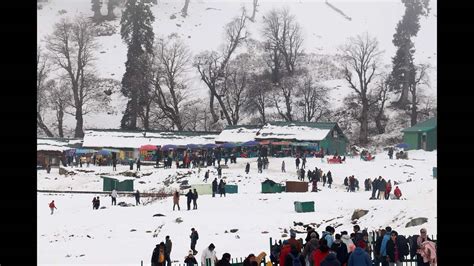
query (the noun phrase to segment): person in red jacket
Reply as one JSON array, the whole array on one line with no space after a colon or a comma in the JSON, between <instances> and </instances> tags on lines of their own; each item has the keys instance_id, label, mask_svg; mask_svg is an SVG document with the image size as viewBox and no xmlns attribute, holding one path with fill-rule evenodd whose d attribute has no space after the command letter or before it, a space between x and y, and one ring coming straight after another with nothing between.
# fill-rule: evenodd
<instances>
[{"instance_id":1,"label":"person in red jacket","mask_svg":"<svg viewBox=\"0 0 474 266\"><path fill-rule=\"evenodd\" d=\"M391 182L389 179L388 182L386 184L385 199L387 200L391 197L389 196L392 188L391 183Z\"/></svg>"},{"instance_id":2,"label":"person in red jacket","mask_svg":"<svg viewBox=\"0 0 474 266\"><path fill-rule=\"evenodd\" d=\"M401 191L397 185L394 191L394 194L397 199L401 199L400 198L402 195Z\"/></svg>"},{"instance_id":3,"label":"person in red jacket","mask_svg":"<svg viewBox=\"0 0 474 266\"><path fill-rule=\"evenodd\" d=\"M53 199L51 203L49 203L49 207L51 210L51 216L53 213L55 208L56 209L57 209L55 205L54 201Z\"/></svg>"},{"instance_id":4,"label":"person in red jacket","mask_svg":"<svg viewBox=\"0 0 474 266\"><path fill-rule=\"evenodd\" d=\"M314 266L320 266L321 263L329 253L329 248L327 245L327 240L323 238L319 240L319 246L312 254L313 258Z\"/></svg>"},{"instance_id":5,"label":"person in red jacket","mask_svg":"<svg viewBox=\"0 0 474 266\"><path fill-rule=\"evenodd\" d=\"M291 251L291 246L288 242L288 240L285 240L281 249L279 259L279 264L280 266L284 266L284 264L286 257Z\"/></svg>"}]
</instances>

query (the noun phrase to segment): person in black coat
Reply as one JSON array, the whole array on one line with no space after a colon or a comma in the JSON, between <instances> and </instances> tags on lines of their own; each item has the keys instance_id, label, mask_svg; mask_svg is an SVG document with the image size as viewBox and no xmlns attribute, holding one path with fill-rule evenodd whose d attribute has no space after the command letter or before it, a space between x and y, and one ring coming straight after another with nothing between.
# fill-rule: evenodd
<instances>
[{"instance_id":1,"label":"person in black coat","mask_svg":"<svg viewBox=\"0 0 474 266\"><path fill-rule=\"evenodd\" d=\"M296 165L296 168L299 169L300 160L298 156L295 161Z\"/></svg>"},{"instance_id":2,"label":"person in black coat","mask_svg":"<svg viewBox=\"0 0 474 266\"><path fill-rule=\"evenodd\" d=\"M196 189L194 189L193 198L193 209L197 209L197 205L198 193Z\"/></svg>"},{"instance_id":3,"label":"person in black coat","mask_svg":"<svg viewBox=\"0 0 474 266\"><path fill-rule=\"evenodd\" d=\"M140 158L138 158L137 163L137 170L140 171L141 162Z\"/></svg>"},{"instance_id":4,"label":"person in black coat","mask_svg":"<svg viewBox=\"0 0 474 266\"><path fill-rule=\"evenodd\" d=\"M246 174L248 174L250 169L250 165L251 164L247 163L245 169Z\"/></svg>"},{"instance_id":5,"label":"person in black coat","mask_svg":"<svg viewBox=\"0 0 474 266\"><path fill-rule=\"evenodd\" d=\"M215 197L216 192L217 194L218 186L217 179L216 177L212 183L212 197Z\"/></svg>"},{"instance_id":6,"label":"person in black coat","mask_svg":"<svg viewBox=\"0 0 474 266\"><path fill-rule=\"evenodd\" d=\"M331 184L333 183L332 175L330 171L328 171L327 176L328 188L331 188Z\"/></svg>"},{"instance_id":7,"label":"person in black coat","mask_svg":"<svg viewBox=\"0 0 474 266\"><path fill-rule=\"evenodd\" d=\"M408 255L408 248L407 244L402 241L401 237L399 237L397 232L393 230L392 229L390 236L390 241L389 239L386 246L386 250L387 258L390 263L395 263L395 265L400 265L397 263L401 263L400 264L404 261L404 256Z\"/></svg>"},{"instance_id":8,"label":"person in black coat","mask_svg":"<svg viewBox=\"0 0 474 266\"><path fill-rule=\"evenodd\" d=\"M371 199L377 199L375 198L376 194L377 190L378 190L378 186L379 180L376 178L375 177L372 183L372 194Z\"/></svg>"},{"instance_id":9,"label":"person in black coat","mask_svg":"<svg viewBox=\"0 0 474 266\"><path fill-rule=\"evenodd\" d=\"M342 242L341 237L343 237L339 234L336 234L335 236L335 240L332 245L331 248L332 251L336 252L337 255L336 256L341 265L347 263L348 259L348 253L347 251L348 249L346 244Z\"/></svg>"},{"instance_id":10,"label":"person in black coat","mask_svg":"<svg viewBox=\"0 0 474 266\"><path fill-rule=\"evenodd\" d=\"M219 183L218 188L220 195L221 198L223 194L225 198L225 187L226 183L225 183L222 178Z\"/></svg>"},{"instance_id":11,"label":"person in black coat","mask_svg":"<svg viewBox=\"0 0 474 266\"><path fill-rule=\"evenodd\" d=\"M320 266L341 266L342 264L338 259L336 253L331 251L329 253L320 264ZM347 253L347 250L346 251Z\"/></svg>"},{"instance_id":12,"label":"person in black coat","mask_svg":"<svg viewBox=\"0 0 474 266\"><path fill-rule=\"evenodd\" d=\"M300 171L300 176L302 181L304 181L305 175L305 170L302 168Z\"/></svg>"},{"instance_id":13,"label":"person in black coat","mask_svg":"<svg viewBox=\"0 0 474 266\"><path fill-rule=\"evenodd\" d=\"M190 188L188 192L185 196L187 197L187 209L190 210L191 201L193 200L194 195L191 189Z\"/></svg>"},{"instance_id":14,"label":"person in black coat","mask_svg":"<svg viewBox=\"0 0 474 266\"><path fill-rule=\"evenodd\" d=\"M193 254L193 250L189 250L187 258L186 256L184 262L186 265L187 266L193 266L199 263L197 261Z\"/></svg>"},{"instance_id":15,"label":"person in black coat","mask_svg":"<svg viewBox=\"0 0 474 266\"><path fill-rule=\"evenodd\" d=\"M159 243L161 244L156 245L155 249L153 251L151 261L151 265L154 266L164 266L166 265L167 257L166 250L164 242Z\"/></svg>"},{"instance_id":16,"label":"person in black coat","mask_svg":"<svg viewBox=\"0 0 474 266\"><path fill-rule=\"evenodd\" d=\"M219 178L223 177L222 176L222 167L221 169L220 164L217 169L218 177Z\"/></svg>"},{"instance_id":17,"label":"person in black coat","mask_svg":"<svg viewBox=\"0 0 474 266\"><path fill-rule=\"evenodd\" d=\"M137 190L134 195L136 200L136 205L139 205L140 203L140 194L139 190Z\"/></svg>"}]
</instances>

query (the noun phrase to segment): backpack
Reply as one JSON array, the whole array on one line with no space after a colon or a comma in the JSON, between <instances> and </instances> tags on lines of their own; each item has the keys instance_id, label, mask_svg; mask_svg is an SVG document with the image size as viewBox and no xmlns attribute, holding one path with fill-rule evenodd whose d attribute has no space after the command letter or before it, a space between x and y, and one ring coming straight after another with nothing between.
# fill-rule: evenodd
<instances>
[{"instance_id":1,"label":"backpack","mask_svg":"<svg viewBox=\"0 0 474 266\"><path fill-rule=\"evenodd\" d=\"M291 256L292 260L292 262L293 266L302 266L301 261L300 262L299 256L297 256L295 257L290 251L289 255Z\"/></svg>"},{"instance_id":2,"label":"backpack","mask_svg":"<svg viewBox=\"0 0 474 266\"><path fill-rule=\"evenodd\" d=\"M408 241L405 236L398 235L400 236L397 237L400 244L400 246L399 244L400 249L399 251L402 256L406 256L410 254L409 245L408 246Z\"/></svg>"}]
</instances>

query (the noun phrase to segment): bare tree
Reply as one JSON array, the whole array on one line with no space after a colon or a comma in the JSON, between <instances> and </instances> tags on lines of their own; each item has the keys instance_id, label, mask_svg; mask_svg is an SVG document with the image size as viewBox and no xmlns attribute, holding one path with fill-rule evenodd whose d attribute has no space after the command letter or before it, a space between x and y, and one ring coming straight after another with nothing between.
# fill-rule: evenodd
<instances>
[{"instance_id":1,"label":"bare tree","mask_svg":"<svg viewBox=\"0 0 474 266\"><path fill-rule=\"evenodd\" d=\"M266 112L267 108L272 107L272 103L270 95L271 94L272 86L269 73L265 73L260 75L256 74L252 74L249 84L248 95L248 100L245 106L245 113L252 114L258 111L259 117L258 123L262 124L266 124L267 120L267 116Z\"/></svg>"},{"instance_id":2,"label":"bare tree","mask_svg":"<svg viewBox=\"0 0 474 266\"><path fill-rule=\"evenodd\" d=\"M49 84L48 88L49 94L49 98L52 110L56 111L55 112L56 120L56 125L58 132L58 136L62 138L64 137L64 116L66 112L67 107L71 106L71 95L70 84L67 79L63 79L59 85L54 81Z\"/></svg>"},{"instance_id":3,"label":"bare tree","mask_svg":"<svg viewBox=\"0 0 474 266\"><path fill-rule=\"evenodd\" d=\"M255 22L255 19L256 13L258 10L257 11L258 4L258 0L253 0L253 8L252 15L251 17L247 17L251 22Z\"/></svg>"},{"instance_id":4,"label":"bare tree","mask_svg":"<svg viewBox=\"0 0 474 266\"><path fill-rule=\"evenodd\" d=\"M94 53L97 47L94 37L94 26L86 17L77 17L73 22L63 19L54 26L54 32L46 38L47 49L50 51L50 57L55 65L64 71L71 85L71 89L73 98L73 105L75 109L74 115L76 120L75 137L83 137L83 115L87 113L87 106L97 99L95 88L92 83L94 79L93 70Z\"/></svg>"},{"instance_id":5,"label":"bare tree","mask_svg":"<svg viewBox=\"0 0 474 266\"><path fill-rule=\"evenodd\" d=\"M51 131L44 122L43 117L43 113L48 104L47 95L47 84L46 80L48 76L50 71L50 67L49 63L46 58L42 52L40 47L37 47L37 126L49 137L55 137Z\"/></svg>"},{"instance_id":6,"label":"bare tree","mask_svg":"<svg viewBox=\"0 0 474 266\"><path fill-rule=\"evenodd\" d=\"M329 106L328 95L328 88L321 85L317 83L313 77L308 73L306 73L298 84L298 93L300 96L299 106L301 106L303 115L303 121L308 122L313 121L318 122L321 118L329 113L328 104Z\"/></svg>"},{"instance_id":7,"label":"bare tree","mask_svg":"<svg viewBox=\"0 0 474 266\"><path fill-rule=\"evenodd\" d=\"M184 128L182 114L183 104L187 98L186 92L187 88L184 78L184 73L188 69L191 59L191 55L187 46L180 39L159 39L154 52L155 56L154 61L152 85L154 89L155 100L165 116L171 121L176 128L181 132Z\"/></svg>"},{"instance_id":8,"label":"bare tree","mask_svg":"<svg viewBox=\"0 0 474 266\"><path fill-rule=\"evenodd\" d=\"M374 105L376 114L375 118L375 122L377 130L378 133L381 134L385 133L385 127L387 122L387 118L384 113L385 108L385 104L388 99L389 83L387 80L388 76L384 76L379 83L376 93L377 97L377 101Z\"/></svg>"},{"instance_id":9,"label":"bare tree","mask_svg":"<svg viewBox=\"0 0 474 266\"><path fill-rule=\"evenodd\" d=\"M188 9L190 1L191 0L185 0L185 3L182 9L181 10L182 15L181 13L182 18L183 17L186 17L188 14Z\"/></svg>"},{"instance_id":10,"label":"bare tree","mask_svg":"<svg viewBox=\"0 0 474 266\"><path fill-rule=\"evenodd\" d=\"M349 38L348 42L340 48L343 59L344 76L350 87L356 94L361 104L361 112L359 118L360 125L359 142L363 145L368 143L368 139L369 107L377 101L370 101L368 95L370 94L371 86L374 77L379 66L379 57L381 53L378 48L378 41L366 33L364 34ZM352 76L355 72L356 77Z\"/></svg>"},{"instance_id":11,"label":"bare tree","mask_svg":"<svg viewBox=\"0 0 474 266\"><path fill-rule=\"evenodd\" d=\"M289 9L285 8L280 10L274 9L267 13L264 19L264 26L262 33L265 39L265 49L268 55L267 63L270 67L272 74L272 80L275 85L275 91L273 95L275 106L280 116L287 121L293 121L292 96L294 89L294 77L297 72L298 64L303 53L302 49L303 39L300 25L296 21L295 16L290 14Z\"/></svg>"},{"instance_id":12,"label":"bare tree","mask_svg":"<svg viewBox=\"0 0 474 266\"><path fill-rule=\"evenodd\" d=\"M245 29L246 16L244 10L240 16L235 18L225 26L225 40L223 52L219 54L215 52L205 52L196 56L194 64L201 76L201 78L207 86L211 92L210 101L210 106L209 111L211 112L214 124L218 122L219 118L214 108L214 98L216 99L223 115L229 125L232 125L232 119L226 107L223 95L221 91L226 68L234 51L248 38L248 33Z\"/></svg>"}]
</instances>

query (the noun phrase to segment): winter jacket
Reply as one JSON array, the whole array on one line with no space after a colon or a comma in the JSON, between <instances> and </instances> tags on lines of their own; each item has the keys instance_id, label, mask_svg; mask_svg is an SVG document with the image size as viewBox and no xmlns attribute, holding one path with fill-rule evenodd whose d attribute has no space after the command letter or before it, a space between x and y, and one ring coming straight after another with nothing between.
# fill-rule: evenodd
<instances>
[{"instance_id":1,"label":"winter jacket","mask_svg":"<svg viewBox=\"0 0 474 266\"><path fill-rule=\"evenodd\" d=\"M364 251L364 250L359 247L357 247L352 253L349 258L348 262L348 266L372 266L372 263L370 258L367 252Z\"/></svg>"},{"instance_id":2,"label":"winter jacket","mask_svg":"<svg viewBox=\"0 0 474 266\"><path fill-rule=\"evenodd\" d=\"M217 260L216 254L215 250L211 251L208 247L203 251L201 258L201 262L203 266L206 266L206 259L211 259L211 266L214 266Z\"/></svg>"},{"instance_id":3,"label":"winter jacket","mask_svg":"<svg viewBox=\"0 0 474 266\"><path fill-rule=\"evenodd\" d=\"M193 266L197 264L198 264L198 263L194 256L187 256L184 261L184 262L186 265L187 266Z\"/></svg>"},{"instance_id":4,"label":"winter jacket","mask_svg":"<svg viewBox=\"0 0 474 266\"><path fill-rule=\"evenodd\" d=\"M323 266L340 266L342 265L338 259L337 258L335 253L334 252L330 252L321 263L320 265Z\"/></svg>"},{"instance_id":5,"label":"winter jacket","mask_svg":"<svg viewBox=\"0 0 474 266\"><path fill-rule=\"evenodd\" d=\"M297 248L298 252L300 252L302 248L302 246L301 242L295 239L296 238L291 238L288 240L288 244L290 244L290 246L293 245Z\"/></svg>"},{"instance_id":6,"label":"winter jacket","mask_svg":"<svg viewBox=\"0 0 474 266\"><path fill-rule=\"evenodd\" d=\"M318 239L315 238L311 239L306 243L306 244L302 253L303 258L308 256L310 261L312 261L311 255L313 251L317 249L319 245L319 243Z\"/></svg>"},{"instance_id":7,"label":"winter jacket","mask_svg":"<svg viewBox=\"0 0 474 266\"><path fill-rule=\"evenodd\" d=\"M429 262L434 264L437 263L436 252L436 247L434 242L430 241L424 241L421 245L421 251L420 253L423 258L423 262L426 263L428 263Z\"/></svg>"},{"instance_id":8,"label":"winter jacket","mask_svg":"<svg viewBox=\"0 0 474 266\"><path fill-rule=\"evenodd\" d=\"M173 202L174 204L178 204L179 202L179 193L174 193L173 196Z\"/></svg>"},{"instance_id":9,"label":"winter jacket","mask_svg":"<svg viewBox=\"0 0 474 266\"><path fill-rule=\"evenodd\" d=\"M385 180L383 179L379 181L378 184L378 190L381 191L385 192L386 188L386 184L387 184Z\"/></svg>"},{"instance_id":10,"label":"winter jacket","mask_svg":"<svg viewBox=\"0 0 474 266\"><path fill-rule=\"evenodd\" d=\"M169 240L166 240L165 245L166 249L166 253L169 254L171 253L172 248L172 244L171 240L167 239Z\"/></svg>"},{"instance_id":11,"label":"winter jacket","mask_svg":"<svg viewBox=\"0 0 474 266\"><path fill-rule=\"evenodd\" d=\"M334 241L334 240L333 236L328 232L324 231L322 233L322 238L326 239L327 243L327 246L330 247L331 247Z\"/></svg>"},{"instance_id":12,"label":"winter jacket","mask_svg":"<svg viewBox=\"0 0 474 266\"><path fill-rule=\"evenodd\" d=\"M219 260L216 264L216 266L229 266L231 265L228 260L223 258L224 259Z\"/></svg>"},{"instance_id":13,"label":"winter jacket","mask_svg":"<svg viewBox=\"0 0 474 266\"><path fill-rule=\"evenodd\" d=\"M350 244L354 244L352 240L351 240L349 235L342 235L341 237L341 241L345 244L347 248L347 252L350 252L349 247Z\"/></svg>"},{"instance_id":14,"label":"winter jacket","mask_svg":"<svg viewBox=\"0 0 474 266\"><path fill-rule=\"evenodd\" d=\"M212 183L212 191L216 192L218 187L217 180L214 180Z\"/></svg>"},{"instance_id":15,"label":"winter jacket","mask_svg":"<svg viewBox=\"0 0 474 266\"><path fill-rule=\"evenodd\" d=\"M305 265L305 261L304 257L300 256L300 254L298 253L291 252L286 255L284 265L287 266L293 266L293 257L298 258L300 260L300 264L303 266Z\"/></svg>"},{"instance_id":16,"label":"winter jacket","mask_svg":"<svg viewBox=\"0 0 474 266\"><path fill-rule=\"evenodd\" d=\"M386 257L387 255L386 250L387 242L391 240L390 239L391 232L386 232L386 233L383 238L381 244L380 250L380 254L382 257Z\"/></svg>"},{"instance_id":17,"label":"winter jacket","mask_svg":"<svg viewBox=\"0 0 474 266\"><path fill-rule=\"evenodd\" d=\"M329 248L326 252L322 252L321 249L318 248L317 250L313 252L313 258L314 266L320 266L321 264L321 263L329 253Z\"/></svg>"},{"instance_id":18,"label":"winter jacket","mask_svg":"<svg viewBox=\"0 0 474 266\"><path fill-rule=\"evenodd\" d=\"M285 266L285 262L286 256L290 253L291 249L291 246L288 244L285 245L284 244L280 252L279 260L280 266Z\"/></svg>"},{"instance_id":19,"label":"winter jacket","mask_svg":"<svg viewBox=\"0 0 474 266\"><path fill-rule=\"evenodd\" d=\"M395 262L395 246L396 244L399 253L398 258L399 256L399 261L402 262L404 261L404 255L409 255L407 254L402 254L401 252L403 249L402 245L403 245L402 241L401 240L399 237L397 237L396 242L392 241L391 239L387 241L386 248L386 256L388 256L390 260L390 262Z\"/></svg>"},{"instance_id":20,"label":"winter jacket","mask_svg":"<svg viewBox=\"0 0 474 266\"><path fill-rule=\"evenodd\" d=\"M166 265L166 261L168 257L165 251L162 255L163 260L160 262L159 263L160 256L160 252L159 245L156 245L155 250L154 248L151 260L151 265L154 266L164 266Z\"/></svg>"},{"instance_id":21,"label":"winter jacket","mask_svg":"<svg viewBox=\"0 0 474 266\"><path fill-rule=\"evenodd\" d=\"M195 232L192 232L190 236L192 244L193 243L195 243L199 238L197 231L193 231Z\"/></svg>"},{"instance_id":22,"label":"winter jacket","mask_svg":"<svg viewBox=\"0 0 474 266\"><path fill-rule=\"evenodd\" d=\"M348 258L348 248L344 242L336 240L333 244L331 248L331 249L336 251L337 255L336 256L341 265L347 262Z\"/></svg>"},{"instance_id":23,"label":"winter jacket","mask_svg":"<svg viewBox=\"0 0 474 266\"><path fill-rule=\"evenodd\" d=\"M191 191L189 191L185 196L187 197L187 201L190 202L191 202L194 196L193 192Z\"/></svg>"},{"instance_id":24,"label":"winter jacket","mask_svg":"<svg viewBox=\"0 0 474 266\"><path fill-rule=\"evenodd\" d=\"M115 198L117 197L117 191L114 189L111 194L112 197Z\"/></svg>"},{"instance_id":25,"label":"winter jacket","mask_svg":"<svg viewBox=\"0 0 474 266\"><path fill-rule=\"evenodd\" d=\"M394 195L398 198L400 198L402 195L401 190L397 187L394 191Z\"/></svg>"}]
</instances>

